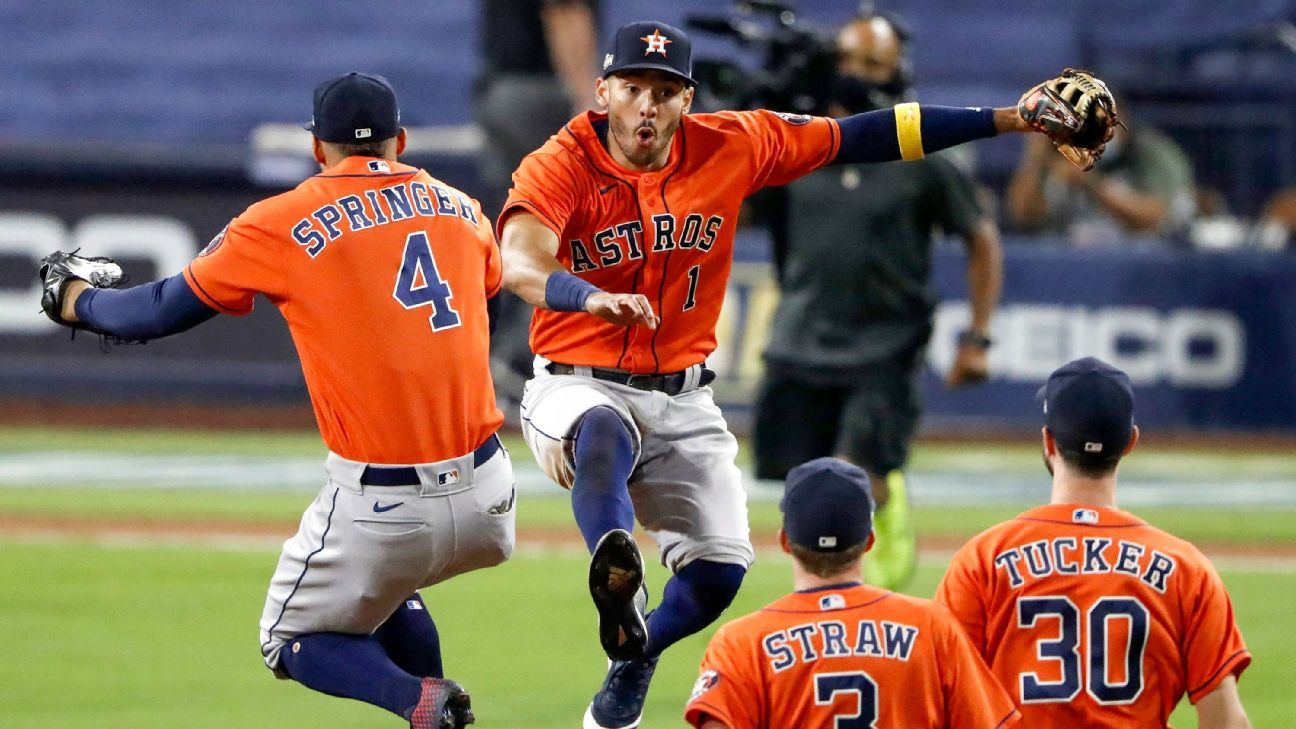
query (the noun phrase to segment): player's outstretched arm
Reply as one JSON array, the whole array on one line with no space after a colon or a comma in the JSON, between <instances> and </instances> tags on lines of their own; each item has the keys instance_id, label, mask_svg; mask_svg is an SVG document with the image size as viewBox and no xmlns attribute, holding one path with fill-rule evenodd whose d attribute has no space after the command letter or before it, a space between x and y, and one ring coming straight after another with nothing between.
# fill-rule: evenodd
<instances>
[{"instance_id":1,"label":"player's outstretched arm","mask_svg":"<svg viewBox=\"0 0 1296 729\"><path fill-rule=\"evenodd\" d=\"M1037 85L1025 93L1014 108L965 108L922 105L912 102L840 119L841 143L834 163L848 163L919 159L926 153L1006 132L1034 131L1047 135L1061 154L1081 171L1091 169L1112 137L1119 121L1115 102L1105 84L1090 73L1068 68L1059 76Z\"/></svg>"},{"instance_id":2,"label":"player's outstretched arm","mask_svg":"<svg viewBox=\"0 0 1296 729\"><path fill-rule=\"evenodd\" d=\"M565 270L556 257L559 242L556 234L533 214L518 212L509 217L503 229L501 240L505 287L535 307L557 311L584 311L621 326L645 326L656 329L658 320L645 296L638 294L625 294L605 292Z\"/></svg>"},{"instance_id":3,"label":"player's outstretched arm","mask_svg":"<svg viewBox=\"0 0 1296 729\"><path fill-rule=\"evenodd\" d=\"M184 331L214 316L217 312L198 299L181 275L124 290L113 290L126 280L118 263L106 258L91 258L58 252L44 258L38 275L42 283L42 309L53 322L75 329L82 329L124 341L145 341Z\"/></svg>"},{"instance_id":4,"label":"player's outstretched arm","mask_svg":"<svg viewBox=\"0 0 1296 729\"><path fill-rule=\"evenodd\" d=\"M921 159L925 154L1002 133L1031 131L1032 129L1015 108L970 108L924 105L905 103L892 108L866 112L837 120L841 133L841 144L833 164L849 164Z\"/></svg>"},{"instance_id":5,"label":"player's outstretched arm","mask_svg":"<svg viewBox=\"0 0 1296 729\"><path fill-rule=\"evenodd\" d=\"M1251 725L1240 700L1235 676L1229 675L1216 688L1197 702L1198 725L1200 729L1250 729Z\"/></svg>"}]
</instances>

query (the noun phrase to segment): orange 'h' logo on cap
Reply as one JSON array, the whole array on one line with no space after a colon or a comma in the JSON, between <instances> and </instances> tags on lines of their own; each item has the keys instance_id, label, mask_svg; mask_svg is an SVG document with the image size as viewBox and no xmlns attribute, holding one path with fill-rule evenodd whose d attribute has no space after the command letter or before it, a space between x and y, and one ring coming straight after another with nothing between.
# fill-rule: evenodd
<instances>
[{"instance_id":1,"label":"orange 'h' logo on cap","mask_svg":"<svg viewBox=\"0 0 1296 729\"><path fill-rule=\"evenodd\" d=\"M653 34L641 37L641 40L645 41L647 45L644 56L656 51L666 57L666 45L673 42L668 38L660 34L659 30L655 29Z\"/></svg>"}]
</instances>

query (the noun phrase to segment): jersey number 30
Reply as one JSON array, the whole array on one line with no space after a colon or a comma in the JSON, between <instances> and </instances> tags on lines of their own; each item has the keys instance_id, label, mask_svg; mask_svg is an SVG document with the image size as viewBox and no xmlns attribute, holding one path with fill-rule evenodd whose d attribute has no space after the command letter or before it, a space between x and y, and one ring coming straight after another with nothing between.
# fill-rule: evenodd
<instances>
[{"instance_id":1,"label":"jersey number 30","mask_svg":"<svg viewBox=\"0 0 1296 729\"><path fill-rule=\"evenodd\" d=\"M874 729L878 716L877 685L869 675L861 670L856 672L820 673L814 674L815 690L815 705L820 706L831 706L839 695L855 695L859 708L852 714L835 713L833 729Z\"/></svg>"},{"instance_id":2,"label":"jersey number 30","mask_svg":"<svg viewBox=\"0 0 1296 729\"><path fill-rule=\"evenodd\" d=\"M1057 638L1039 640L1037 648L1039 658L1057 662L1061 679L1046 682L1035 672L1023 672L1019 676L1022 703L1068 702L1076 697L1084 682L1090 695L1101 705L1130 704L1141 694L1143 687L1143 657L1148 637L1149 615L1147 608L1138 599L1131 597L1102 597L1087 610L1084 627L1085 645L1081 652L1081 617L1079 608L1066 596L1031 596L1018 599L1018 628L1034 628L1040 620L1057 621ZM1126 623L1125 644L1110 652L1109 630L1112 623ZM1115 664L1123 677L1122 681L1112 681L1109 666Z\"/></svg>"},{"instance_id":3,"label":"jersey number 30","mask_svg":"<svg viewBox=\"0 0 1296 729\"><path fill-rule=\"evenodd\" d=\"M429 319L432 330L437 331L457 327L461 324L460 315L449 305L453 294L449 283L440 277L427 234L421 231L410 234L407 238L403 255L403 261L397 277L393 296L406 310L424 306L431 306L433 312Z\"/></svg>"}]
</instances>

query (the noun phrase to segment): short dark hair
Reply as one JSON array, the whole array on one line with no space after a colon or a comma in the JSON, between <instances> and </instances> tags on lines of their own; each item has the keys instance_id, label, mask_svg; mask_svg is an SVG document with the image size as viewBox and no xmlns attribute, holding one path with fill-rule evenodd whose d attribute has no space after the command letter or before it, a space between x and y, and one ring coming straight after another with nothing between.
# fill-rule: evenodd
<instances>
[{"instance_id":1,"label":"short dark hair","mask_svg":"<svg viewBox=\"0 0 1296 729\"><path fill-rule=\"evenodd\" d=\"M351 143L331 143L346 157L356 156L375 157L384 157L387 143L391 138L380 140L368 140L363 142Z\"/></svg>"},{"instance_id":2,"label":"short dark hair","mask_svg":"<svg viewBox=\"0 0 1296 729\"><path fill-rule=\"evenodd\" d=\"M789 547L792 555L802 567L815 576L822 578L827 578L841 573L860 559L866 548L867 542L858 543L840 551L832 552L821 552L812 550L797 544L789 542Z\"/></svg>"},{"instance_id":3,"label":"short dark hair","mask_svg":"<svg viewBox=\"0 0 1296 729\"><path fill-rule=\"evenodd\" d=\"M1122 449L1108 454L1087 452L1071 447L1065 446L1056 440L1058 453L1069 468L1085 478L1095 479L1107 477L1115 471L1124 454Z\"/></svg>"}]
</instances>

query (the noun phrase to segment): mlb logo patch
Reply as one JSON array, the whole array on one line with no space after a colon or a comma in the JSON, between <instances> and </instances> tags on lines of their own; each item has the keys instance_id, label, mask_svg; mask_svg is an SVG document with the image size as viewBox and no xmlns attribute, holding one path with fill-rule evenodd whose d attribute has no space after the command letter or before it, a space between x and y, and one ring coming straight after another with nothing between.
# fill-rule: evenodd
<instances>
[{"instance_id":1,"label":"mlb logo patch","mask_svg":"<svg viewBox=\"0 0 1296 729\"><path fill-rule=\"evenodd\" d=\"M837 546L837 538L834 536L820 536L818 539L818 546L821 548L833 548Z\"/></svg>"},{"instance_id":2,"label":"mlb logo patch","mask_svg":"<svg viewBox=\"0 0 1296 729\"><path fill-rule=\"evenodd\" d=\"M411 610L423 610L423 604L416 600L407 600L406 603L407 608Z\"/></svg>"},{"instance_id":3,"label":"mlb logo patch","mask_svg":"<svg viewBox=\"0 0 1296 729\"><path fill-rule=\"evenodd\" d=\"M372 160L368 162L368 169L373 172L388 173L392 172L387 162L382 160Z\"/></svg>"},{"instance_id":4,"label":"mlb logo patch","mask_svg":"<svg viewBox=\"0 0 1296 729\"><path fill-rule=\"evenodd\" d=\"M822 611L837 610L846 608L846 602L844 597L838 594L830 594L821 597L819 601L819 606Z\"/></svg>"},{"instance_id":5,"label":"mlb logo patch","mask_svg":"<svg viewBox=\"0 0 1296 729\"><path fill-rule=\"evenodd\" d=\"M354 134L356 139L361 139L368 138L372 136L372 130L369 128L361 128L355 130Z\"/></svg>"},{"instance_id":6,"label":"mlb logo patch","mask_svg":"<svg viewBox=\"0 0 1296 729\"><path fill-rule=\"evenodd\" d=\"M614 61L614 57L612 53L605 54L603 65L603 69L605 70L609 68Z\"/></svg>"},{"instance_id":7,"label":"mlb logo patch","mask_svg":"<svg viewBox=\"0 0 1296 729\"><path fill-rule=\"evenodd\" d=\"M1089 524L1095 525L1099 523L1099 515L1094 509L1074 509L1072 518L1074 523Z\"/></svg>"},{"instance_id":8,"label":"mlb logo patch","mask_svg":"<svg viewBox=\"0 0 1296 729\"><path fill-rule=\"evenodd\" d=\"M458 469L453 469L438 474L438 486L444 486L453 485L458 483L460 479L460 475Z\"/></svg>"},{"instance_id":9,"label":"mlb logo patch","mask_svg":"<svg viewBox=\"0 0 1296 729\"><path fill-rule=\"evenodd\" d=\"M720 676L715 670L707 670L701 674L695 683L690 697L690 701L695 700L716 686L720 681Z\"/></svg>"}]
</instances>

